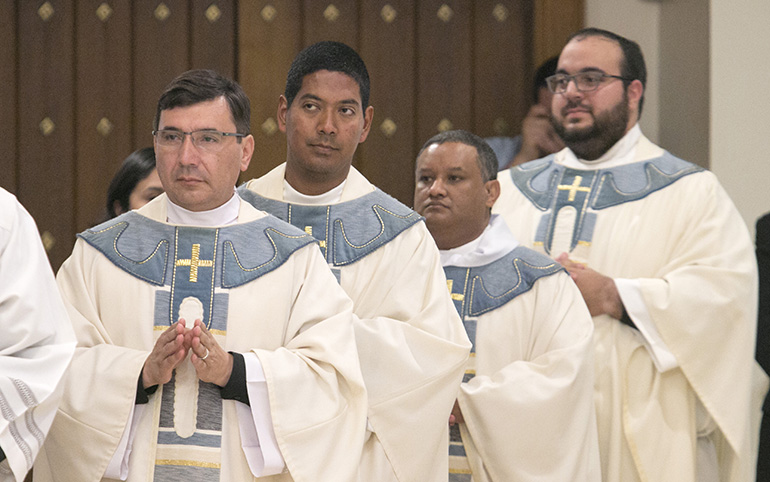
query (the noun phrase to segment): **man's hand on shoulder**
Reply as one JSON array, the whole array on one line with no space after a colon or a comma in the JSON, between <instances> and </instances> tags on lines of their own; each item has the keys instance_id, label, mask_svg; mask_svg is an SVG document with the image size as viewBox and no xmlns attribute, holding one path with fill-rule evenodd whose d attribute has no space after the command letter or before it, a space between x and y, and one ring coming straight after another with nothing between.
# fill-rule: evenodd
<instances>
[{"instance_id":1,"label":"man's hand on shoulder","mask_svg":"<svg viewBox=\"0 0 770 482\"><path fill-rule=\"evenodd\" d=\"M623 304L616 286L614 280L582 264L572 261L566 253L562 253L554 259L561 264L568 272L579 289L592 317L606 314L618 320L623 317Z\"/></svg>"}]
</instances>

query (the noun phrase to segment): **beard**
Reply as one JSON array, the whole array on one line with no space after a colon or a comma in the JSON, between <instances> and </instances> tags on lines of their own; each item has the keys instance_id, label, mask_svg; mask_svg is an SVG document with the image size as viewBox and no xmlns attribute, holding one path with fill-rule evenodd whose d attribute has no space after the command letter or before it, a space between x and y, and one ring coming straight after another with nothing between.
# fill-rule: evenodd
<instances>
[{"instance_id":1,"label":"beard","mask_svg":"<svg viewBox=\"0 0 770 482\"><path fill-rule=\"evenodd\" d=\"M593 124L585 128L568 130L564 126L559 120L551 116L551 121L555 130L564 142L575 154L579 159L592 160L598 159L625 135L630 113L629 113L627 92L624 91L622 100L609 110L597 115L593 115L593 110L589 108L589 113L593 119ZM580 104L569 102L562 110L576 107Z\"/></svg>"}]
</instances>

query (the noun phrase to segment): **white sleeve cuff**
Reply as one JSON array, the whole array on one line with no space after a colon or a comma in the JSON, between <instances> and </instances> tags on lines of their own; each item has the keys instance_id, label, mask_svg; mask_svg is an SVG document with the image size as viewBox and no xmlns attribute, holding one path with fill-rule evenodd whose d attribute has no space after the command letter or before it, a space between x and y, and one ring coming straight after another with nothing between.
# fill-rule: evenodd
<instances>
[{"instance_id":1,"label":"white sleeve cuff","mask_svg":"<svg viewBox=\"0 0 770 482\"><path fill-rule=\"evenodd\" d=\"M662 373L677 367L678 363L675 356L666 345L651 318L644 302L638 280L628 279L614 279L615 283L623 304L627 313L644 339L645 345L658 371Z\"/></svg>"},{"instance_id":2,"label":"white sleeve cuff","mask_svg":"<svg viewBox=\"0 0 770 482\"><path fill-rule=\"evenodd\" d=\"M104 477L113 479L126 480L128 476L128 465L137 425L147 404L134 405L129 415L128 422L117 448L107 467Z\"/></svg>"},{"instance_id":3,"label":"white sleeve cuff","mask_svg":"<svg viewBox=\"0 0 770 482\"><path fill-rule=\"evenodd\" d=\"M260 477L282 473L285 466L284 460L278 446L273 428L266 382L263 369L257 356L253 353L243 353L246 372L247 389L250 406L242 403L236 403L236 407L243 450L251 471L255 477Z\"/></svg>"}]
</instances>

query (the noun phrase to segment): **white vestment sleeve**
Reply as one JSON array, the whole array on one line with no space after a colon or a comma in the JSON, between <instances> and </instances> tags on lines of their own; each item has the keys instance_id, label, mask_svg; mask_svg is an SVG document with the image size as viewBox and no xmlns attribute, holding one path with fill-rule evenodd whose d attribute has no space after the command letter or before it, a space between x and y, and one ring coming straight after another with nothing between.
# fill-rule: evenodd
<instances>
[{"instance_id":1,"label":"white vestment sleeve","mask_svg":"<svg viewBox=\"0 0 770 482\"><path fill-rule=\"evenodd\" d=\"M250 469L254 477L259 477L278 474L282 472L285 466L283 457L278 447L276 437L273 429L266 380L260 361L254 353L243 353L246 373L247 388L250 406L242 403L236 403L242 447Z\"/></svg>"},{"instance_id":2,"label":"white vestment sleeve","mask_svg":"<svg viewBox=\"0 0 770 482\"><path fill-rule=\"evenodd\" d=\"M128 469L129 459L137 426L144 410L146 406L144 403L140 405L135 405L129 416L127 427L122 436L117 448L110 461L104 475L107 478L122 480L126 480L128 476Z\"/></svg>"},{"instance_id":3,"label":"white vestment sleeve","mask_svg":"<svg viewBox=\"0 0 770 482\"><path fill-rule=\"evenodd\" d=\"M34 220L10 193L0 190L0 444L7 459L0 467L0 481L13 480L21 482L29 471L51 427L63 391L62 382L75 350L75 338L64 306L59 293Z\"/></svg>"},{"instance_id":4,"label":"white vestment sleeve","mask_svg":"<svg viewBox=\"0 0 770 482\"><path fill-rule=\"evenodd\" d=\"M662 373L677 367L678 363L674 355L661 337L659 332L652 321L643 299L638 281L630 279L615 279L615 284L623 304L628 315L634 323L644 340L645 346L658 371Z\"/></svg>"}]
</instances>

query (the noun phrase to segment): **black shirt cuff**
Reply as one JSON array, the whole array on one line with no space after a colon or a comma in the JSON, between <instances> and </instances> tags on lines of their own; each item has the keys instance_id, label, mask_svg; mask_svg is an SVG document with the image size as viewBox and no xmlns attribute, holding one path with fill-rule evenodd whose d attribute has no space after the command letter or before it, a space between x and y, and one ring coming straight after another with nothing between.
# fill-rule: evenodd
<instances>
[{"instance_id":1,"label":"black shirt cuff","mask_svg":"<svg viewBox=\"0 0 770 482\"><path fill-rule=\"evenodd\" d=\"M147 404L149 400L149 396L155 393L159 385L154 385L145 389L143 386L142 374L141 372L138 378L136 394L135 400L135 404Z\"/></svg>"},{"instance_id":2,"label":"black shirt cuff","mask_svg":"<svg viewBox=\"0 0 770 482\"><path fill-rule=\"evenodd\" d=\"M220 394L223 399L235 400L250 406L250 403L247 389L245 363L243 355L235 352L229 352L233 357L233 366L230 378L225 386L220 388Z\"/></svg>"},{"instance_id":3,"label":"black shirt cuff","mask_svg":"<svg viewBox=\"0 0 770 482\"><path fill-rule=\"evenodd\" d=\"M628 314L624 306L623 308L623 312L620 320L619 321L624 324L632 328L637 329L637 328L633 321Z\"/></svg>"}]
</instances>

